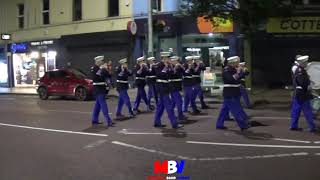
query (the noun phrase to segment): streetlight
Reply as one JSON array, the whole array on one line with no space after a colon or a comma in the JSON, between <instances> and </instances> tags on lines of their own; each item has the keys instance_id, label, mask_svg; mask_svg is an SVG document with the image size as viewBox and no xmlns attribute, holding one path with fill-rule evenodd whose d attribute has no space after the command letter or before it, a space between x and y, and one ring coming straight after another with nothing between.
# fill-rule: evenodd
<instances>
[{"instance_id":1,"label":"streetlight","mask_svg":"<svg viewBox=\"0 0 320 180\"><path fill-rule=\"evenodd\" d=\"M148 0L148 56L153 56L153 31L152 16L152 0Z\"/></svg>"}]
</instances>

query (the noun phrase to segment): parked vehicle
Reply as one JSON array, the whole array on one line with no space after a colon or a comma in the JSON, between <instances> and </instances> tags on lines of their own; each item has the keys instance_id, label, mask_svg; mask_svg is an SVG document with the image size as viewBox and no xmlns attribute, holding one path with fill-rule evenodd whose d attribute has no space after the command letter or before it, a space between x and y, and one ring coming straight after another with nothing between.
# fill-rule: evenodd
<instances>
[{"instance_id":1,"label":"parked vehicle","mask_svg":"<svg viewBox=\"0 0 320 180\"><path fill-rule=\"evenodd\" d=\"M55 70L46 72L44 76L38 80L38 84L37 91L40 99L45 100L50 96L70 96L74 97L78 100L83 101L87 99L92 96L93 90L93 81L87 78L85 74L78 70L74 69L64 69L60 70Z\"/></svg>"}]
</instances>

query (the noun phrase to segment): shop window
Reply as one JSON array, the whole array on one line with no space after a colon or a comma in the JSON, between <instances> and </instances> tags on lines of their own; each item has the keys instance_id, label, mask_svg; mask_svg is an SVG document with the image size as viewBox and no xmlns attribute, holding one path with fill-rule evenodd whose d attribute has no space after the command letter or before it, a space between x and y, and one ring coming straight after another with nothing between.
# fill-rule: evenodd
<instances>
[{"instance_id":1,"label":"shop window","mask_svg":"<svg viewBox=\"0 0 320 180\"><path fill-rule=\"evenodd\" d=\"M152 0L152 6L154 10L158 11L162 11L162 0Z\"/></svg>"},{"instance_id":2,"label":"shop window","mask_svg":"<svg viewBox=\"0 0 320 180\"><path fill-rule=\"evenodd\" d=\"M47 25L45 24L50 24L50 1L48 0L43 0L43 6L42 10L43 24Z\"/></svg>"},{"instance_id":3,"label":"shop window","mask_svg":"<svg viewBox=\"0 0 320 180\"><path fill-rule=\"evenodd\" d=\"M82 0L73 0L73 21L77 21L82 20Z\"/></svg>"},{"instance_id":4,"label":"shop window","mask_svg":"<svg viewBox=\"0 0 320 180\"><path fill-rule=\"evenodd\" d=\"M119 0L109 0L109 17L119 16Z\"/></svg>"},{"instance_id":5,"label":"shop window","mask_svg":"<svg viewBox=\"0 0 320 180\"><path fill-rule=\"evenodd\" d=\"M24 9L24 4L19 4L17 5L18 13L18 18L17 16L18 20L18 27L21 29L25 28L24 27L24 16L25 12L24 14L25 7Z\"/></svg>"}]
</instances>

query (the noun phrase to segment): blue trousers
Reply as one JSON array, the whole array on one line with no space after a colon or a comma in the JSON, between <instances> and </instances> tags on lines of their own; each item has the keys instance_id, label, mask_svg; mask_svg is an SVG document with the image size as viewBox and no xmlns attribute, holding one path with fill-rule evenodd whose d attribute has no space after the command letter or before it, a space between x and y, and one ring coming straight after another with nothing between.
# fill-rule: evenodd
<instances>
[{"instance_id":1,"label":"blue trousers","mask_svg":"<svg viewBox=\"0 0 320 180\"><path fill-rule=\"evenodd\" d=\"M188 108L190 104L191 104L191 105L193 112L197 110L196 104L193 98L193 92L194 94L192 86L185 86L184 89L184 107L183 111L186 112L188 111Z\"/></svg>"},{"instance_id":2,"label":"blue trousers","mask_svg":"<svg viewBox=\"0 0 320 180\"><path fill-rule=\"evenodd\" d=\"M244 86L240 86L240 90L241 96L243 99L246 106L246 107L251 108L252 106L252 105L249 98L246 88Z\"/></svg>"},{"instance_id":3,"label":"blue trousers","mask_svg":"<svg viewBox=\"0 0 320 180\"><path fill-rule=\"evenodd\" d=\"M138 89L136 99L134 104L134 108L132 109L136 110L138 109L142 98L147 106L148 108L149 106L149 105L148 101L144 87L139 87L138 86L137 91Z\"/></svg>"},{"instance_id":4,"label":"blue trousers","mask_svg":"<svg viewBox=\"0 0 320 180\"><path fill-rule=\"evenodd\" d=\"M240 116L241 115L243 119L248 120L249 118L247 114L246 113L242 107L240 112ZM238 107L239 105L241 107L241 102L240 101L241 97L237 97L238 101L236 102ZM231 119L229 114L230 114L229 112L228 115L226 117L227 119Z\"/></svg>"},{"instance_id":5,"label":"blue trousers","mask_svg":"<svg viewBox=\"0 0 320 180\"><path fill-rule=\"evenodd\" d=\"M108 108L105 97L105 94L97 94L96 96L96 100L92 115L92 124L97 124L99 121L99 117L100 111L102 111L106 121L106 123L111 124L112 122L111 117L110 119Z\"/></svg>"},{"instance_id":6,"label":"blue trousers","mask_svg":"<svg viewBox=\"0 0 320 180\"><path fill-rule=\"evenodd\" d=\"M292 105L291 118L291 125L290 123L291 128L298 128L298 124L301 111L302 110L304 114L306 120L308 124L308 126L310 130L315 130L316 128L315 123L314 125L312 110L310 100L304 101L306 102L299 103L297 99L295 98L294 97Z\"/></svg>"},{"instance_id":7,"label":"blue trousers","mask_svg":"<svg viewBox=\"0 0 320 180\"><path fill-rule=\"evenodd\" d=\"M119 95L119 97L117 109L116 115L118 116L121 115L122 108L125 103L127 107L130 114L133 115L133 113L131 105L130 99L128 95L126 88L125 90L122 90L118 91Z\"/></svg>"},{"instance_id":8,"label":"blue trousers","mask_svg":"<svg viewBox=\"0 0 320 180\"><path fill-rule=\"evenodd\" d=\"M154 97L156 105L158 102L158 95L157 91L156 86L155 84L149 84L148 87L148 95L147 100L148 98L148 104L151 105L151 99Z\"/></svg>"},{"instance_id":9,"label":"blue trousers","mask_svg":"<svg viewBox=\"0 0 320 180\"><path fill-rule=\"evenodd\" d=\"M200 84L197 84L193 86L193 101L196 101L196 98L199 97L201 105L201 107L205 107L206 105L204 101L204 98L202 89Z\"/></svg>"},{"instance_id":10,"label":"blue trousers","mask_svg":"<svg viewBox=\"0 0 320 180\"><path fill-rule=\"evenodd\" d=\"M169 119L173 128L176 128L177 126L177 120L174 114L173 104L169 96L170 95L160 95L160 97L159 101L157 105L155 117L155 121L154 124L157 125L161 125L161 118L163 114L164 110L165 109L166 109L168 116Z\"/></svg>"},{"instance_id":11,"label":"blue trousers","mask_svg":"<svg viewBox=\"0 0 320 180\"><path fill-rule=\"evenodd\" d=\"M224 122L228 115L230 111L233 116L234 116L236 121L238 125L241 129L245 129L248 128L248 124L246 119L243 116L243 112L244 112L239 102L239 98L238 97L234 97L232 98L224 98L223 104L219 115L218 118L216 125L217 128L221 128L224 127Z\"/></svg>"},{"instance_id":12,"label":"blue trousers","mask_svg":"<svg viewBox=\"0 0 320 180\"><path fill-rule=\"evenodd\" d=\"M173 102L173 110L176 106L177 107L178 115L179 118L183 118L184 117L182 107L183 109L183 102L182 97L179 91L176 91L171 93L171 97Z\"/></svg>"}]
</instances>

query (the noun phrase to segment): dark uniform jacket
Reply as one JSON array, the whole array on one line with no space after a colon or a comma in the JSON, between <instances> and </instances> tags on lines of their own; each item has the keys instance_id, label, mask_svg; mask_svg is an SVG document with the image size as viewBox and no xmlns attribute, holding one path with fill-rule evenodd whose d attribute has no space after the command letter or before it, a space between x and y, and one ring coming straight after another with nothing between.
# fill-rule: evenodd
<instances>
[{"instance_id":1,"label":"dark uniform jacket","mask_svg":"<svg viewBox=\"0 0 320 180\"><path fill-rule=\"evenodd\" d=\"M129 86L128 80L129 76L132 76L132 72L131 72L127 69L125 69L122 71L121 67L119 67L116 69L117 79L116 87L118 91L122 90L126 90L130 87Z\"/></svg>"},{"instance_id":2,"label":"dark uniform jacket","mask_svg":"<svg viewBox=\"0 0 320 180\"><path fill-rule=\"evenodd\" d=\"M205 67L203 63L202 63L198 65L195 63L194 64L194 70L192 74L193 80L195 85L196 84L201 84L201 76L200 78L201 72L205 70Z\"/></svg>"},{"instance_id":3,"label":"dark uniform jacket","mask_svg":"<svg viewBox=\"0 0 320 180\"><path fill-rule=\"evenodd\" d=\"M176 65L173 69L170 74L170 88L171 92L182 91L182 83L183 79L184 69L182 65Z\"/></svg>"},{"instance_id":4,"label":"dark uniform jacket","mask_svg":"<svg viewBox=\"0 0 320 180\"><path fill-rule=\"evenodd\" d=\"M156 83L156 65L150 65L149 63L148 68L148 73L146 77L146 82L148 85L152 85Z\"/></svg>"},{"instance_id":5,"label":"dark uniform jacket","mask_svg":"<svg viewBox=\"0 0 320 180\"><path fill-rule=\"evenodd\" d=\"M148 75L148 71L147 66L144 66L141 70L141 65L137 64L136 67L136 72L135 85L138 87L144 87L146 84L146 76Z\"/></svg>"},{"instance_id":6,"label":"dark uniform jacket","mask_svg":"<svg viewBox=\"0 0 320 180\"><path fill-rule=\"evenodd\" d=\"M295 96L300 104L308 100L312 99L312 95L308 88L310 84L310 81L309 76L304 68L298 66L293 76L293 86L295 90Z\"/></svg>"},{"instance_id":7,"label":"dark uniform jacket","mask_svg":"<svg viewBox=\"0 0 320 180\"><path fill-rule=\"evenodd\" d=\"M170 89L169 80L170 74L172 70L170 67L166 67L164 63L163 62L159 62L156 68L157 83L156 84L157 89L161 96L162 95L168 95L170 93Z\"/></svg>"},{"instance_id":8,"label":"dark uniform jacket","mask_svg":"<svg viewBox=\"0 0 320 180\"><path fill-rule=\"evenodd\" d=\"M241 78L245 77L244 76L244 74L237 74L237 69L230 66L226 66L223 71L222 76L224 84L223 95L226 98L240 97L240 92Z\"/></svg>"},{"instance_id":9,"label":"dark uniform jacket","mask_svg":"<svg viewBox=\"0 0 320 180\"><path fill-rule=\"evenodd\" d=\"M90 70L92 78L94 85L94 94L98 95L99 94L106 94L107 92L107 88L106 83L107 79L111 78L111 76L109 72L105 69L101 69L99 66L95 65L90 69Z\"/></svg>"},{"instance_id":10,"label":"dark uniform jacket","mask_svg":"<svg viewBox=\"0 0 320 180\"><path fill-rule=\"evenodd\" d=\"M192 77L194 69L192 68L188 69L188 64L186 64L188 63L184 64L184 68L183 81L183 85L184 87L193 86L194 84L193 77Z\"/></svg>"}]
</instances>

